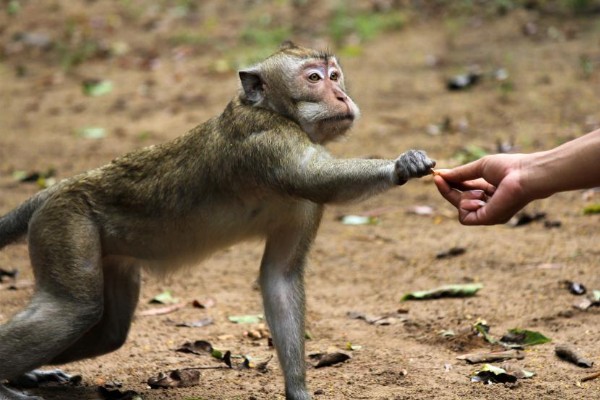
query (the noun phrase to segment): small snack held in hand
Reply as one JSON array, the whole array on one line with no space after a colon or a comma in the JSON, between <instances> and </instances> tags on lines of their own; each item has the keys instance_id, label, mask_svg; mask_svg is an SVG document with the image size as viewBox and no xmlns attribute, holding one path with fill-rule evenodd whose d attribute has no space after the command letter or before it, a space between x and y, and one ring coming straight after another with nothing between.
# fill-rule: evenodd
<instances>
[{"instance_id":1,"label":"small snack held in hand","mask_svg":"<svg viewBox=\"0 0 600 400\"><path fill-rule=\"evenodd\" d=\"M430 171L432 175L437 176L441 175L442 174L438 171L432 168L431 167Z\"/></svg>"}]
</instances>

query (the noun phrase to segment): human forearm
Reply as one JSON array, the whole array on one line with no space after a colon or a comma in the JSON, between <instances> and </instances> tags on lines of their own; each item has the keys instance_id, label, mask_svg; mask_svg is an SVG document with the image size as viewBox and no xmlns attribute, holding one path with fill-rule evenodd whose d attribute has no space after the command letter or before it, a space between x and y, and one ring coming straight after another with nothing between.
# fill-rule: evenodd
<instances>
[{"instance_id":1,"label":"human forearm","mask_svg":"<svg viewBox=\"0 0 600 400\"><path fill-rule=\"evenodd\" d=\"M522 188L533 198L544 198L558 192L587 188L596 186L600 186L600 129L566 143L552 150L530 154L523 162L522 169Z\"/></svg>"}]
</instances>

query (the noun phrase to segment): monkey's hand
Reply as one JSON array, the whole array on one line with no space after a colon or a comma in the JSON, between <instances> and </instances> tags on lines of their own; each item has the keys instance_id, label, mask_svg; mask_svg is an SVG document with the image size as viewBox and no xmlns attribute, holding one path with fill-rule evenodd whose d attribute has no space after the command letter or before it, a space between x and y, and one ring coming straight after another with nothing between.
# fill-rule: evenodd
<instances>
[{"instance_id":1,"label":"monkey's hand","mask_svg":"<svg viewBox=\"0 0 600 400\"><path fill-rule=\"evenodd\" d=\"M409 150L401 155L395 162L394 175L394 180L398 185L402 185L412 178L418 178L431 174L430 170L435 167L436 163L435 161L430 159L424 151L416 150Z\"/></svg>"}]
</instances>

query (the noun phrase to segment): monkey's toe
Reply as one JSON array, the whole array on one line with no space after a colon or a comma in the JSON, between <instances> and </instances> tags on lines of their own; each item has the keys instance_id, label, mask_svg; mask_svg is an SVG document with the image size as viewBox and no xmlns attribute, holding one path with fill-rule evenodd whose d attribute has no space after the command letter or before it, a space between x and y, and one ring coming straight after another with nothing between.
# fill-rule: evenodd
<instances>
[{"instance_id":1,"label":"monkey's toe","mask_svg":"<svg viewBox=\"0 0 600 400\"><path fill-rule=\"evenodd\" d=\"M66 383L73 384L78 384L82 379L80 375L69 375L58 369L45 371L39 370L32 371L11 379L8 381L11 386L27 388L34 388L48 382ZM0 400L3 400L1 396Z\"/></svg>"},{"instance_id":2,"label":"monkey's toe","mask_svg":"<svg viewBox=\"0 0 600 400\"><path fill-rule=\"evenodd\" d=\"M0 384L0 400L44 400L43 398L36 396L30 396L27 394L12 390Z\"/></svg>"}]
</instances>

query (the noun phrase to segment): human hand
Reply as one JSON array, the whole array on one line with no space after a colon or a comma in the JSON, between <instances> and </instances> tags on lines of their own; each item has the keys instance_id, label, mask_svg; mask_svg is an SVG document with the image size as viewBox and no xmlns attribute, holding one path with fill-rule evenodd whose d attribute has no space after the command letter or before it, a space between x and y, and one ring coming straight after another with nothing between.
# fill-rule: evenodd
<instances>
[{"instance_id":1,"label":"human hand","mask_svg":"<svg viewBox=\"0 0 600 400\"><path fill-rule=\"evenodd\" d=\"M462 225L489 225L505 223L527 204L537 197L531 195L527 186L526 166L529 162L528 155L520 154L507 155L501 154L489 156L468 164L448 170L438 169L439 174L434 177L434 181L441 195L458 209L458 219Z\"/></svg>"}]
</instances>

